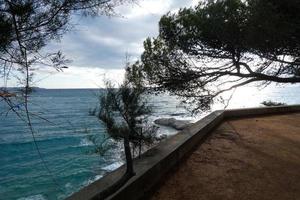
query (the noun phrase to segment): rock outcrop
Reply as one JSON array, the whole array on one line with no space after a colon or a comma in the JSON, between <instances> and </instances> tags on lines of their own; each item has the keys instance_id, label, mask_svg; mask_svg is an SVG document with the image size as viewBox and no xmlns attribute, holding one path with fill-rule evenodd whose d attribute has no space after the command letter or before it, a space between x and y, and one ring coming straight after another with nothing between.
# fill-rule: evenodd
<instances>
[{"instance_id":1,"label":"rock outcrop","mask_svg":"<svg viewBox=\"0 0 300 200\"><path fill-rule=\"evenodd\" d=\"M161 118L157 119L153 122L159 125L162 125L171 127L178 130L182 130L191 124L192 123L188 120L178 120L174 118Z\"/></svg>"}]
</instances>

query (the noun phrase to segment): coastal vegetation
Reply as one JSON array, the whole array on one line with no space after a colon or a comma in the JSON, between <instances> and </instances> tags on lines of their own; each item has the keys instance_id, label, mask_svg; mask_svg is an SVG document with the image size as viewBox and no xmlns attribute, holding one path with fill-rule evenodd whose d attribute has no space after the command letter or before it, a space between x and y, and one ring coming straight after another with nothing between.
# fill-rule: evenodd
<instances>
[{"instance_id":1,"label":"coastal vegetation","mask_svg":"<svg viewBox=\"0 0 300 200\"><path fill-rule=\"evenodd\" d=\"M100 194L100 198L103 199L116 191L130 179L135 174L133 166L133 155L135 150L138 150L139 157L144 146L149 146L160 139L156 134L157 127L150 125L147 126L146 119L146 115L150 114L151 110L147 103L145 96L146 89L143 85L143 81L140 70L136 65L130 65L127 61L126 66L126 76L122 85L117 88L110 82L106 80L106 93L101 95L99 105L100 109L97 115L106 128L107 132L112 139L123 142L126 164L126 170L124 175L117 181Z\"/></svg>"},{"instance_id":2,"label":"coastal vegetation","mask_svg":"<svg viewBox=\"0 0 300 200\"><path fill-rule=\"evenodd\" d=\"M126 63L126 68L125 80L120 86L116 86L109 81L106 82L106 87L98 102L99 109L90 110L90 115L96 116L105 128L109 138L123 143L126 170L123 176L100 194L100 198L105 198L117 190L135 175L133 160L136 155L140 156L144 148L150 146L161 139L156 133L157 128L147 124L147 115L151 114L145 95L148 91L161 92L168 92L182 98L183 102L188 104L192 112L196 112L208 109L224 93L252 83L257 83L261 86L266 86L271 83L284 84L300 83L300 2L296 0L206 0L200 2L196 7L184 8L176 12L170 12L161 17L159 24L159 35L155 38L149 38L144 41L144 49L140 61L133 64ZM28 126L40 158L51 176L51 171L47 166L36 143L35 131L31 118L36 117L48 121L38 116L31 114L29 107L29 95L32 91L35 70L49 66L58 71L62 71L67 68L69 61L60 50L56 52L43 52L44 48L53 40L58 40L68 31L72 29L71 16L77 13L84 16L107 15L114 15L114 7L133 0L17 0L5 0L0 2L0 78L3 78L5 87L0 88L0 100L7 103L10 111L15 112L20 119ZM8 91L6 84L7 80L12 76L12 71L22 87L18 94ZM107 138L102 138L99 144L96 139L91 137L92 142L96 145L95 152L101 155L105 154L107 148L111 148ZM162 124L172 124L179 129L187 127L189 122L166 118L157 120ZM277 106L285 104L268 101L261 103L266 106ZM54 184L60 187L52 176ZM19 112L25 113L20 116ZM12 100L19 98L16 102Z\"/></svg>"},{"instance_id":3,"label":"coastal vegetation","mask_svg":"<svg viewBox=\"0 0 300 200\"><path fill-rule=\"evenodd\" d=\"M287 0L283 1L271 0L217 0L215 1L201 1L198 6L190 8L184 8L175 13L171 12L161 17L159 24L159 35L155 38L148 38L144 43L144 51L141 57L141 65L146 79L158 92L167 91L175 95L182 97L184 102L189 103L189 107L195 112L209 108L212 103L220 98L220 94L251 83L256 83L260 86L265 86L271 83L300 83L300 39L299 35L300 19L300 2L296 0Z\"/></svg>"},{"instance_id":4,"label":"coastal vegetation","mask_svg":"<svg viewBox=\"0 0 300 200\"><path fill-rule=\"evenodd\" d=\"M285 103L272 101L270 100L266 101L263 101L261 104L265 106L282 106L287 105Z\"/></svg>"}]
</instances>

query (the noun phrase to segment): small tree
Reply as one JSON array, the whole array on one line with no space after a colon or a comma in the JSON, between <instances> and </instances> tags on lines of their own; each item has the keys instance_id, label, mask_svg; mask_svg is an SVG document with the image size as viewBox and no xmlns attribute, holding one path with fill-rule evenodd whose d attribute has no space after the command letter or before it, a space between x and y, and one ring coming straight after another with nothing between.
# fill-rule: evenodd
<instances>
[{"instance_id":1,"label":"small tree","mask_svg":"<svg viewBox=\"0 0 300 200\"><path fill-rule=\"evenodd\" d=\"M123 140L126 163L126 170L124 175L114 184L102 193L99 197L104 198L113 193L129 180L135 174L133 166L133 147L139 147L139 153L141 153L141 149L143 145L149 145L160 139L156 135L156 127L152 126L148 127L142 125L145 121L145 115L150 114L150 108L146 105L145 94L146 89L143 86L140 69L135 64L130 67L127 65L125 82L119 88L115 88L110 82L106 82L106 89L105 94L100 97L100 110L97 117L103 122L106 127L108 134L114 139L119 141Z\"/></svg>"},{"instance_id":2,"label":"small tree","mask_svg":"<svg viewBox=\"0 0 300 200\"><path fill-rule=\"evenodd\" d=\"M152 39L147 39L144 43L144 52L141 58L144 71L148 81L161 91L168 91L183 98L194 105L194 111L208 108L215 98L223 92L254 82L265 85L271 83L300 83L300 11L300 0L286 0L282 1L274 0L206 0L194 8L185 8L175 13L169 13L163 16L159 23L159 37Z\"/></svg>"}]
</instances>

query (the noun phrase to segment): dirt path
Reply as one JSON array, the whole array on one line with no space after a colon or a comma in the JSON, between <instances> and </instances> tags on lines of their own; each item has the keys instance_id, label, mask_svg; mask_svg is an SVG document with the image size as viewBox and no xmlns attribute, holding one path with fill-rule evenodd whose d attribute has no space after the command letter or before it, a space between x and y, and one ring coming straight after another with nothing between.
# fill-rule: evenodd
<instances>
[{"instance_id":1,"label":"dirt path","mask_svg":"<svg viewBox=\"0 0 300 200\"><path fill-rule=\"evenodd\" d=\"M282 115L232 120L225 122L218 127L207 141L196 149L179 167L169 174L158 190L153 195L152 200L224 200L229 199L246 200L300 200L300 114L289 114L287 115Z\"/></svg>"}]
</instances>

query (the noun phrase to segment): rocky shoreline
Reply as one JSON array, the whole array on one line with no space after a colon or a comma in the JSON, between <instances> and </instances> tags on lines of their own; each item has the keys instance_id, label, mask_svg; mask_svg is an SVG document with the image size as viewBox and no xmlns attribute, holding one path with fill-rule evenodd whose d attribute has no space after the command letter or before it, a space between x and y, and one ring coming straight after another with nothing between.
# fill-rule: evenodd
<instances>
[{"instance_id":1,"label":"rocky shoreline","mask_svg":"<svg viewBox=\"0 0 300 200\"><path fill-rule=\"evenodd\" d=\"M177 130L182 130L192 124L190 120L180 120L173 118L161 118L154 120L154 123L158 125L161 125L171 127Z\"/></svg>"}]
</instances>

